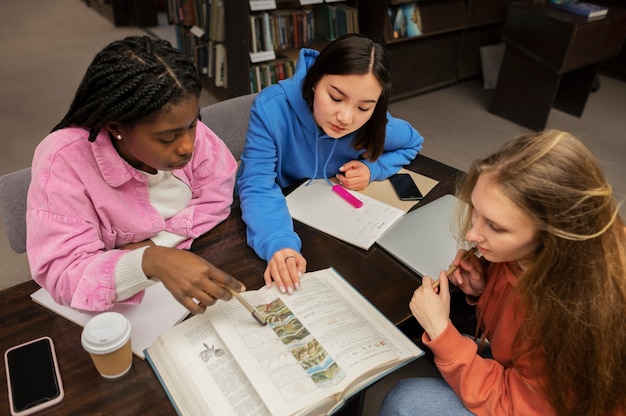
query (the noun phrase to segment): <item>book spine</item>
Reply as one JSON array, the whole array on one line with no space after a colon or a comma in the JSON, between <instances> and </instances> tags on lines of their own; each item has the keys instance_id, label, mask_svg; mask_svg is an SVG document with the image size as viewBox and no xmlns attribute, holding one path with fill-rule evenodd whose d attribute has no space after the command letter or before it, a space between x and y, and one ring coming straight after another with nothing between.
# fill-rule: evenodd
<instances>
[{"instance_id":1,"label":"book spine","mask_svg":"<svg viewBox=\"0 0 626 416\"><path fill-rule=\"evenodd\" d=\"M154 373L162 387L175 410L178 416L182 416L182 414L170 392L156 365L151 356L150 356L149 348L144 350L144 355L146 360L152 369Z\"/></svg>"},{"instance_id":2,"label":"book spine","mask_svg":"<svg viewBox=\"0 0 626 416\"><path fill-rule=\"evenodd\" d=\"M270 18L269 13L263 13L263 31L264 51L270 51L274 49L273 47L274 43L272 39L271 26Z\"/></svg>"}]
</instances>

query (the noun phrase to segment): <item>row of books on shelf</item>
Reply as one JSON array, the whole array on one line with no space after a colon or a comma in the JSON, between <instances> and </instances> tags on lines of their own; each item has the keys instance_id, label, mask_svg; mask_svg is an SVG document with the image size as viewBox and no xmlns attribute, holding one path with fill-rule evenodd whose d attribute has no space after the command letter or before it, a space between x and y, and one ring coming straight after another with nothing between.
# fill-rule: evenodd
<instances>
[{"instance_id":1,"label":"row of books on shelf","mask_svg":"<svg viewBox=\"0 0 626 416\"><path fill-rule=\"evenodd\" d=\"M215 86L224 87L228 86L227 79L227 70L226 47L223 42L216 42L212 40L206 41L196 36L182 27L177 26L176 30L179 47L184 54L192 58L198 70L199 74L213 79Z\"/></svg>"},{"instance_id":2,"label":"row of books on shelf","mask_svg":"<svg viewBox=\"0 0 626 416\"><path fill-rule=\"evenodd\" d=\"M294 72L294 63L290 58L280 57L277 59L272 61L251 65L250 70L250 92L255 93L260 91L266 87L276 83L281 80L286 79L292 76Z\"/></svg>"},{"instance_id":3,"label":"row of books on shelf","mask_svg":"<svg viewBox=\"0 0 626 416\"><path fill-rule=\"evenodd\" d=\"M250 15L250 52L254 54L263 52L306 47L314 45L317 39L326 40L332 40L339 36L349 33L359 33L358 12L356 8L342 4L333 5L329 4L317 4L312 8L271 10Z\"/></svg>"},{"instance_id":4,"label":"row of books on shelf","mask_svg":"<svg viewBox=\"0 0 626 416\"><path fill-rule=\"evenodd\" d=\"M167 12L169 23L187 28L191 28L197 37L208 38L220 42L225 40L225 19L224 0L168 0L167 7Z\"/></svg>"},{"instance_id":5,"label":"row of books on shelf","mask_svg":"<svg viewBox=\"0 0 626 416\"><path fill-rule=\"evenodd\" d=\"M359 33L358 9L344 4L316 4L314 8L316 27L316 32L319 37L326 40L332 40L347 33Z\"/></svg>"},{"instance_id":6,"label":"row of books on shelf","mask_svg":"<svg viewBox=\"0 0 626 416\"><path fill-rule=\"evenodd\" d=\"M250 49L251 53L257 53L263 51L267 51L307 47L313 45L315 41L315 34L314 17L312 11L307 9L282 9L250 15L251 30Z\"/></svg>"},{"instance_id":7,"label":"row of books on shelf","mask_svg":"<svg viewBox=\"0 0 626 416\"><path fill-rule=\"evenodd\" d=\"M211 79L216 87L228 87L227 72L226 47L224 43L219 43L211 41L206 43L198 42L197 38L193 36L187 36L188 41L185 42L184 53L191 57L196 65L200 74L206 76ZM253 93L258 92L268 86L276 83L280 80L286 79L294 75L295 62L291 59L286 57L279 57L270 61L254 64L250 66L250 91Z\"/></svg>"},{"instance_id":8,"label":"row of books on shelf","mask_svg":"<svg viewBox=\"0 0 626 416\"><path fill-rule=\"evenodd\" d=\"M358 10L354 7L339 3L330 2L329 3L301 3L304 7L254 11L251 4L250 25L250 80L251 92L256 92L293 74L294 62L286 58L277 58L277 52L299 49L305 47L313 47L317 44L331 40L348 33L359 33ZM210 77L216 87L228 87L227 74L224 0L167 0L169 22L176 25L178 48L193 59L201 75Z\"/></svg>"}]
</instances>

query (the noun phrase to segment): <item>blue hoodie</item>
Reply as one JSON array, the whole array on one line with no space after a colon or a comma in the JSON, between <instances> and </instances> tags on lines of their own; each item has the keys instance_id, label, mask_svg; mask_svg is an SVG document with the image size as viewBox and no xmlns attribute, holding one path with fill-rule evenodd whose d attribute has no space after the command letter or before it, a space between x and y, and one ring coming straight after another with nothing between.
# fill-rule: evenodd
<instances>
[{"instance_id":1,"label":"blue hoodie","mask_svg":"<svg viewBox=\"0 0 626 416\"><path fill-rule=\"evenodd\" d=\"M268 262L276 251L286 248L301 251L301 241L293 228L293 223L281 188L296 184L304 179L334 177L342 165L351 160L359 160L368 166L372 180L384 180L412 161L422 148L423 138L408 122L387 115L386 136L383 155L373 162L361 157L363 150L356 150L352 147L357 131L339 139L331 138L316 124L311 111L302 95L301 86L308 70L320 53L310 49L301 49L294 76L262 90L252 105L246 141L237 176L236 189L241 200L242 217L247 226L247 242L260 257Z\"/></svg>"}]
</instances>

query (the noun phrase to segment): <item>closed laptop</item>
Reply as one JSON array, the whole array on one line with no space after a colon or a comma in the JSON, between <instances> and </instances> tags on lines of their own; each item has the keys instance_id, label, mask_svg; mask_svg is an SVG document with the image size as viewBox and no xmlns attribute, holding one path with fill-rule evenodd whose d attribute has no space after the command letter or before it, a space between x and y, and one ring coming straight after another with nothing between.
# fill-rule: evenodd
<instances>
[{"instance_id":1,"label":"closed laptop","mask_svg":"<svg viewBox=\"0 0 626 416\"><path fill-rule=\"evenodd\" d=\"M427 275L437 280L441 270L446 270L453 260L459 247L453 233L456 222L456 208L459 200L455 196L448 194L406 214L386 231L377 241L378 244L401 262L421 276Z\"/></svg>"}]
</instances>

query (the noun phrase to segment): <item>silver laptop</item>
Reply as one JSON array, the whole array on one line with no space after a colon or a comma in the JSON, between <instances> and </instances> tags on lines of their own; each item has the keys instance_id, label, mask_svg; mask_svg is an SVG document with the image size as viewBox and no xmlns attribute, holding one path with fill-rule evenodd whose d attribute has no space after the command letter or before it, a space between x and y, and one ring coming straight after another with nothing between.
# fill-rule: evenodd
<instances>
[{"instance_id":1,"label":"silver laptop","mask_svg":"<svg viewBox=\"0 0 626 416\"><path fill-rule=\"evenodd\" d=\"M453 231L456 223L454 217L458 200L455 196L448 194L408 213L393 225L377 240L377 244L387 251L401 262L421 276L427 275L437 280L441 270L447 270L458 250L458 245L454 237Z\"/></svg>"}]
</instances>

